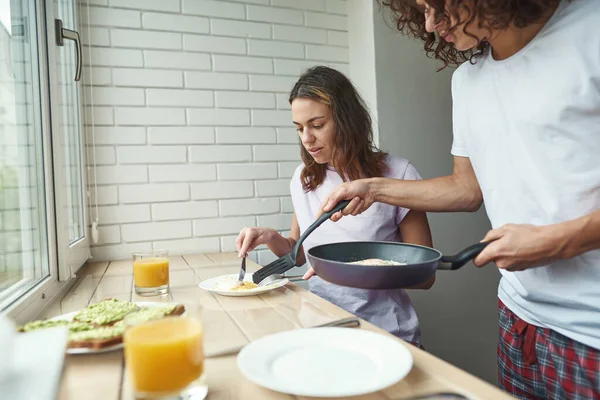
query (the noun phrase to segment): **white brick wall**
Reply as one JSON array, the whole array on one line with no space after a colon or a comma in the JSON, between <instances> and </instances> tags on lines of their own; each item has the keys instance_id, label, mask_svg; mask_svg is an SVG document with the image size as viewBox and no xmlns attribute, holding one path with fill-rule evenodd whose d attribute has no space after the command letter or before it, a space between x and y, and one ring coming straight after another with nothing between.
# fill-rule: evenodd
<instances>
[{"instance_id":1,"label":"white brick wall","mask_svg":"<svg viewBox=\"0 0 600 400\"><path fill-rule=\"evenodd\" d=\"M95 259L130 258L131 252L165 247L174 254L232 250L236 235L244 226L269 226L282 232L289 229L293 209L289 193L289 179L300 162L297 132L292 127L287 97L299 74L311 65L326 64L348 73L348 40L344 0L81 0L84 49L84 95L87 146L96 143L96 178L100 220L100 242L91 249ZM252 258L264 263L273 259L269 251L261 248ZM96 193L91 187L92 200Z\"/></svg>"}]
</instances>

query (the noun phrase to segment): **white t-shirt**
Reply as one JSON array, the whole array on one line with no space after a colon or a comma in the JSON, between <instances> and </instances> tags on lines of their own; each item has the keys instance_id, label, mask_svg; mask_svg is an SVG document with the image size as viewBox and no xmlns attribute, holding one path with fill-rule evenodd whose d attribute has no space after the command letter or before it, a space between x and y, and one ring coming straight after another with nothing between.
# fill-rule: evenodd
<instances>
[{"instance_id":1,"label":"white t-shirt","mask_svg":"<svg viewBox=\"0 0 600 400\"><path fill-rule=\"evenodd\" d=\"M600 29L600 2L596 0L563 1L540 33L523 49L508 59L496 61L489 53L472 65L466 62L457 69L452 79L454 134L452 155L469 157L483 193L486 210L494 229L508 223L542 225L553 224L575 219L600 209ZM570 338L600 350L600 249L566 260L520 272L503 271L498 296L510 309L527 322L554 330Z\"/></svg>"},{"instance_id":2,"label":"white t-shirt","mask_svg":"<svg viewBox=\"0 0 600 400\"><path fill-rule=\"evenodd\" d=\"M369 322L409 342L420 343L420 332L418 319L408 294L403 290L364 290L336 285L325 281L314 275L308 280L310 291ZM308 262L308 250L317 245L340 242L357 241L401 241L398 226L409 210L381 203L375 203L364 213L358 216L348 216L336 223L327 220L304 241L303 246ZM313 223L323 201L332 190L343 182L338 173L333 169L328 170L323 183L316 189L307 193L303 190L300 176L304 166L300 165L296 170L290 184L291 193L295 214L302 234ZM386 177L408 180L422 179L412 164L406 159L388 156L386 160L389 168Z\"/></svg>"}]
</instances>

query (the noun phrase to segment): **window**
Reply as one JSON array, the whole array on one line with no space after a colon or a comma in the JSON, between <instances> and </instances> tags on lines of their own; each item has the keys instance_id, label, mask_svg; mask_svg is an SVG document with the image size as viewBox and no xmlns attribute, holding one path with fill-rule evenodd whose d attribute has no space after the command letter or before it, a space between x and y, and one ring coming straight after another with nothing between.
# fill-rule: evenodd
<instances>
[{"instance_id":1,"label":"window","mask_svg":"<svg viewBox=\"0 0 600 400\"><path fill-rule=\"evenodd\" d=\"M78 86L74 80L75 52L72 47L56 46L54 25L45 21L55 19L56 15L47 15L42 2L31 0L0 0L0 311L21 302L31 294L39 293L72 276L72 272L84 262L80 257L73 261L70 252L74 247L86 245L85 210L81 130ZM49 2L48 12L67 15L66 22L75 26L73 1L62 1L54 6Z\"/></svg>"},{"instance_id":2,"label":"window","mask_svg":"<svg viewBox=\"0 0 600 400\"><path fill-rule=\"evenodd\" d=\"M39 50L37 40L36 26L27 22L35 19L34 4L2 0L0 8L0 206L1 213L0 224L0 296L4 299L17 297L49 275L46 211L45 205L46 195L44 181L44 161L40 88Z\"/></svg>"}]
</instances>

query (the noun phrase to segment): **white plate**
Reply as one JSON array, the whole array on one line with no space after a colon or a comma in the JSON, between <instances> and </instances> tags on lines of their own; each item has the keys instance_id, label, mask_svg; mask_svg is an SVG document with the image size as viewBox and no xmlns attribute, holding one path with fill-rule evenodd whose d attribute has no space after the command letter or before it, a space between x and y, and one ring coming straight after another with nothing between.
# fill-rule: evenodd
<instances>
[{"instance_id":1,"label":"white plate","mask_svg":"<svg viewBox=\"0 0 600 400\"><path fill-rule=\"evenodd\" d=\"M112 346L105 347L100 349L86 348L67 348L66 351L67 354L97 354L115 351L119 350L123 348L123 343L119 343ZM135 302L135 304L141 307L157 307L169 305L171 303L155 302ZM73 312L51 318L51 320L61 320L72 321L74 316L80 311Z\"/></svg>"},{"instance_id":2,"label":"white plate","mask_svg":"<svg viewBox=\"0 0 600 400\"><path fill-rule=\"evenodd\" d=\"M208 279L200 283L200 288L222 295L227 296L241 297L242 296L250 296L262 294L283 286L290 281L286 278L275 281L271 284L264 287L245 290L230 290L237 284L238 274L230 274ZM244 281L252 282L252 273L247 273L244 279Z\"/></svg>"},{"instance_id":3,"label":"white plate","mask_svg":"<svg viewBox=\"0 0 600 400\"><path fill-rule=\"evenodd\" d=\"M298 396L337 397L356 396L378 391L388 387L403 379L411 371L413 360L410 351L398 340L371 331L343 328L309 328L283 332L266 336L245 346L239 354L237 359L240 370L249 380L261 386L280 392Z\"/></svg>"}]
</instances>

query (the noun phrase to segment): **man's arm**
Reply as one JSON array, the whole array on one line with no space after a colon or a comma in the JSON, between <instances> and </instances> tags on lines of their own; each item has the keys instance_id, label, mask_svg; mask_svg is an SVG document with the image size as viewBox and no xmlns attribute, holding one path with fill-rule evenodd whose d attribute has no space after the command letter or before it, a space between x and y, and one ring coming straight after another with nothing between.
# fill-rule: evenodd
<instances>
[{"instance_id":1,"label":"man's arm","mask_svg":"<svg viewBox=\"0 0 600 400\"><path fill-rule=\"evenodd\" d=\"M558 260L572 258L588 251L600 249L600 211L596 211L582 217L561 223L543 226L523 225L511 224L489 231L483 241L491 242L474 261L475 265L483 266L494 260L499 268L511 271L518 271L550 263Z\"/></svg>"},{"instance_id":2,"label":"man's arm","mask_svg":"<svg viewBox=\"0 0 600 400\"><path fill-rule=\"evenodd\" d=\"M600 210L574 220L568 221L561 224L557 227L557 231L562 231L563 243L561 247L561 258L571 258L591 250L600 249Z\"/></svg>"},{"instance_id":3,"label":"man's arm","mask_svg":"<svg viewBox=\"0 0 600 400\"><path fill-rule=\"evenodd\" d=\"M454 167L452 175L419 181L408 181L385 178L377 178L365 179L344 183L330 193L323 203L322 207L325 212L330 210L340 201L348 199L353 201L342 211L335 214L331 219L337 221L344 215L358 215L370 207L373 202L380 202L417 211L433 212L476 211L481 205L483 201L481 190L469 159L465 157L454 157Z\"/></svg>"},{"instance_id":4,"label":"man's arm","mask_svg":"<svg viewBox=\"0 0 600 400\"><path fill-rule=\"evenodd\" d=\"M483 201L481 190L469 158L463 157L454 157L453 175L445 176L431 179L415 181L401 181L384 178L374 178L372 184L376 201L403 207L411 210L429 212L449 212L464 211L473 212L479 209Z\"/></svg>"}]
</instances>

